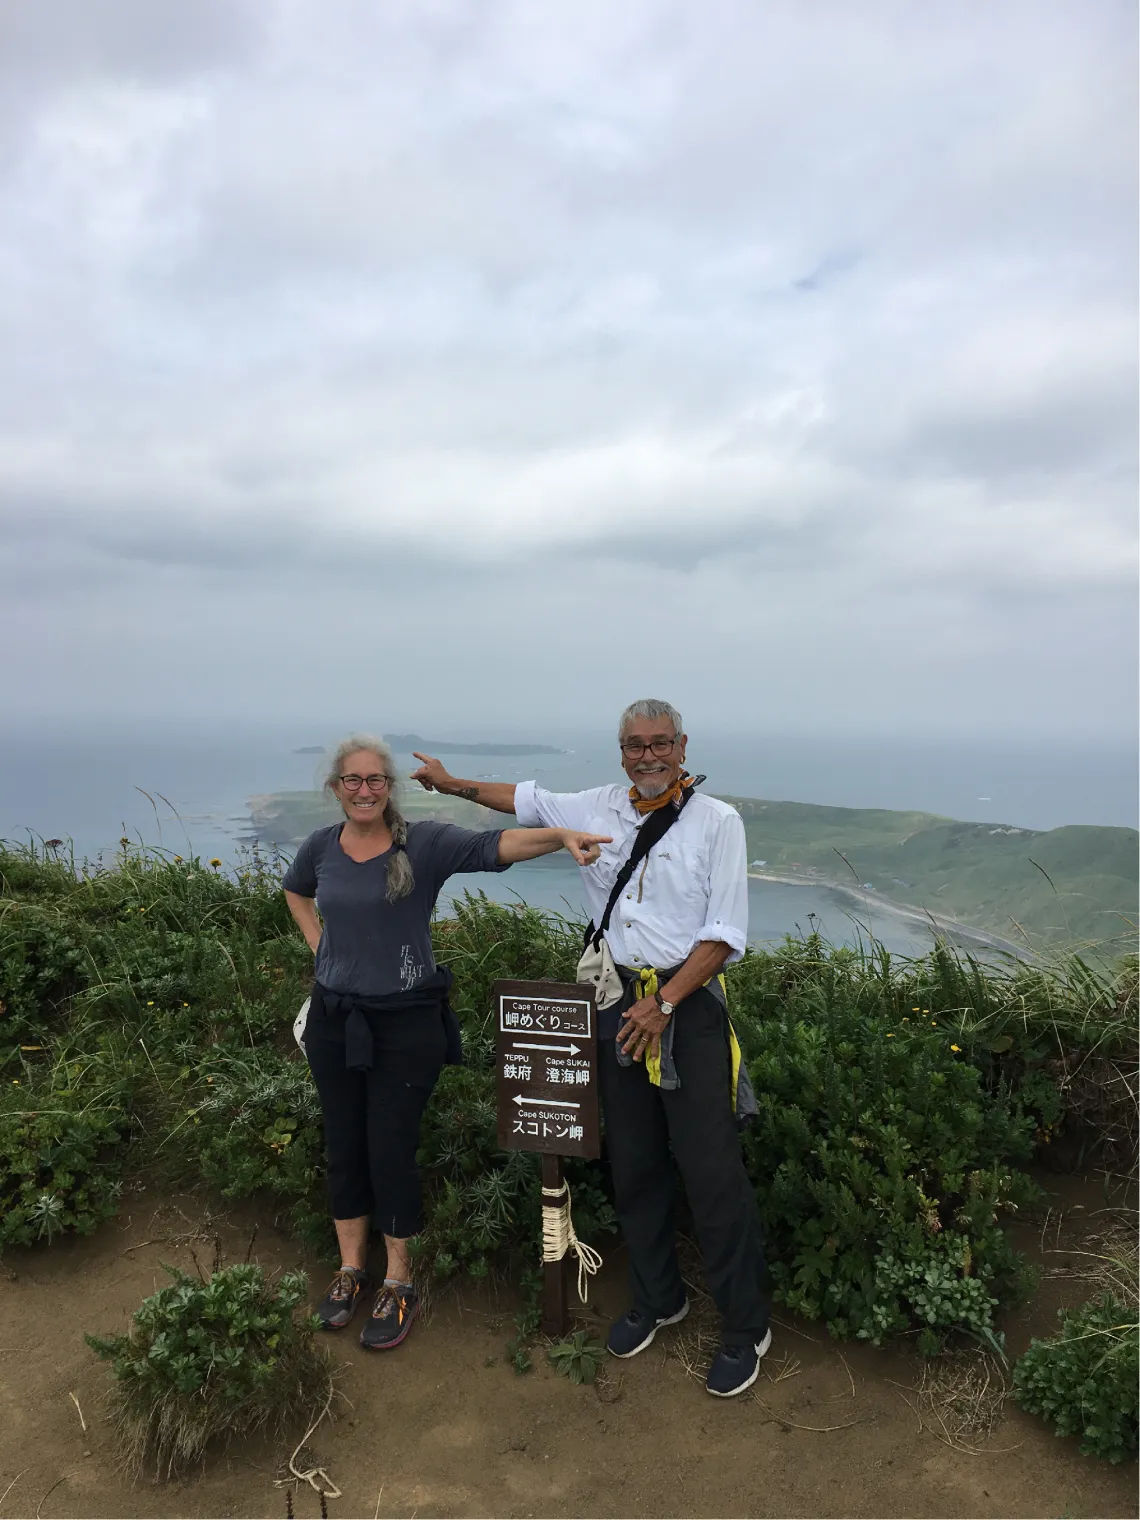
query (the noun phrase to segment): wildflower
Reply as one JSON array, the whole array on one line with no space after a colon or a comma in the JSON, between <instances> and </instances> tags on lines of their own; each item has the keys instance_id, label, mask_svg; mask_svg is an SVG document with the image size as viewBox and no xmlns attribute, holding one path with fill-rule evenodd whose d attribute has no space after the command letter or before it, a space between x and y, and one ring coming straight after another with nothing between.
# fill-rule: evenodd
<instances>
[{"instance_id":1,"label":"wildflower","mask_svg":"<svg viewBox=\"0 0 1140 1520\"><path fill-rule=\"evenodd\" d=\"M922 1011L916 1006L912 1008L912 1011L917 1012Z\"/></svg>"},{"instance_id":2,"label":"wildflower","mask_svg":"<svg viewBox=\"0 0 1140 1520\"><path fill-rule=\"evenodd\" d=\"M950 1049L956 1053L960 1053L961 1047L956 1044L951 1044Z\"/></svg>"},{"instance_id":3,"label":"wildflower","mask_svg":"<svg viewBox=\"0 0 1140 1520\"><path fill-rule=\"evenodd\" d=\"M902 1021L905 1022L909 1022L909 1018L905 1016L904 1016Z\"/></svg>"},{"instance_id":4,"label":"wildflower","mask_svg":"<svg viewBox=\"0 0 1140 1520\"><path fill-rule=\"evenodd\" d=\"M184 1008L188 1008L190 1006L188 1002L183 1002L182 1005Z\"/></svg>"},{"instance_id":5,"label":"wildflower","mask_svg":"<svg viewBox=\"0 0 1140 1520\"><path fill-rule=\"evenodd\" d=\"M183 859L180 855L176 855L173 860L177 863L182 863Z\"/></svg>"},{"instance_id":6,"label":"wildflower","mask_svg":"<svg viewBox=\"0 0 1140 1520\"><path fill-rule=\"evenodd\" d=\"M20 1085L19 1079L13 1079L12 1085Z\"/></svg>"},{"instance_id":7,"label":"wildflower","mask_svg":"<svg viewBox=\"0 0 1140 1520\"><path fill-rule=\"evenodd\" d=\"M154 1003L152 999L151 1001L148 1001L146 1006L150 1007L154 1007Z\"/></svg>"},{"instance_id":8,"label":"wildflower","mask_svg":"<svg viewBox=\"0 0 1140 1520\"><path fill-rule=\"evenodd\" d=\"M221 858L213 857L208 864L215 868L219 868L222 864Z\"/></svg>"},{"instance_id":9,"label":"wildflower","mask_svg":"<svg viewBox=\"0 0 1140 1520\"><path fill-rule=\"evenodd\" d=\"M885 1038L893 1038L895 1037L893 1033L888 1033Z\"/></svg>"}]
</instances>

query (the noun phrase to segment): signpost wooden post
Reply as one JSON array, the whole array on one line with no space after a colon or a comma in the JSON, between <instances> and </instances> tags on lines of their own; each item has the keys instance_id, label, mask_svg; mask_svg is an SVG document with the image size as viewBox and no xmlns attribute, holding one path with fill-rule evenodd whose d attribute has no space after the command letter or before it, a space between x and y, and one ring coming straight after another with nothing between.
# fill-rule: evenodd
<instances>
[{"instance_id":1,"label":"signpost wooden post","mask_svg":"<svg viewBox=\"0 0 1140 1520\"><path fill-rule=\"evenodd\" d=\"M499 1146L537 1152L542 1154L542 1185L545 1193L560 1194L564 1183L562 1157L573 1156L595 1159L600 1155L600 1127L597 1076L597 1042L594 988L583 985L546 982L498 981L493 988L496 1040L496 1081ZM568 1326L564 1260L544 1263L543 1332L551 1335L563 1334Z\"/></svg>"}]
</instances>

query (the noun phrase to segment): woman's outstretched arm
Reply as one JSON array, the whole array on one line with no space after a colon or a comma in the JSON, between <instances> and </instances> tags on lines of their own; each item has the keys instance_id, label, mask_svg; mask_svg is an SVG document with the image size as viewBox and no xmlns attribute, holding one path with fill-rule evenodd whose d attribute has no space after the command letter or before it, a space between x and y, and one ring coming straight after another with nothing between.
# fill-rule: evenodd
<instances>
[{"instance_id":1,"label":"woman's outstretched arm","mask_svg":"<svg viewBox=\"0 0 1140 1520\"><path fill-rule=\"evenodd\" d=\"M611 842L611 836L601 836L572 829L525 828L505 830L501 833L497 857L500 864L511 864L554 852L560 848L566 848L579 866L592 865L599 857L601 844Z\"/></svg>"}]
</instances>

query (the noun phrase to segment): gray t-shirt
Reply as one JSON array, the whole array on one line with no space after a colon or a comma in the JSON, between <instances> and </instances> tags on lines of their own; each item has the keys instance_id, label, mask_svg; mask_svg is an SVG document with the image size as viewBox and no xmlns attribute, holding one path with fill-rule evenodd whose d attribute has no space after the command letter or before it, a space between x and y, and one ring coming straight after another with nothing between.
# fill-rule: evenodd
<instances>
[{"instance_id":1,"label":"gray t-shirt","mask_svg":"<svg viewBox=\"0 0 1140 1520\"><path fill-rule=\"evenodd\" d=\"M446 879L455 873L506 870L496 859L502 830L471 831L446 822L422 821L408 825L407 851L416 882L411 894L393 903L386 898L389 851L366 862L354 862L340 846L340 823L316 831L304 841L283 880L285 890L316 900L324 924L315 962L315 978L333 993L383 996L415 988L436 969L431 946L430 919L439 893Z\"/></svg>"}]
</instances>

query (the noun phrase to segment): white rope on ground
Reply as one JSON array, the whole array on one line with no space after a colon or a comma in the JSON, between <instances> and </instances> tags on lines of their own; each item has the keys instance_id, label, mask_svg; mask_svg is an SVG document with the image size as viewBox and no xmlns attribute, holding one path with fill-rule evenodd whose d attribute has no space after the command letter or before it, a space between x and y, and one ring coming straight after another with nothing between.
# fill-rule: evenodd
<instances>
[{"instance_id":1,"label":"white rope on ground","mask_svg":"<svg viewBox=\"0 0 1140 1520\"><path fill-rule=\"evenodd\" d=\"M571 1196L568 1184L564 1182L559 1189L542 1188L543 1263L554 1263L560 1261L572 1250L578 1261L578 1291L581 1302L587 1304L587 1290L590 1276L595 1275L602 1263L602 1257L595 1249L579 1241L574 1229L571 1213Z\"/></svg>"}]
</instances>

